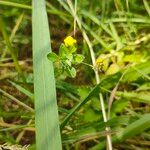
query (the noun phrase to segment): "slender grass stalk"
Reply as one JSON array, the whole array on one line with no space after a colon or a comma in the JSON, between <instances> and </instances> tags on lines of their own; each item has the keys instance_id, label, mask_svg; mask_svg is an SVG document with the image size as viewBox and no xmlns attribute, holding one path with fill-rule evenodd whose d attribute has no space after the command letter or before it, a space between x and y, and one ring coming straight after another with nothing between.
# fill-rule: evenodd
<instances>
[{"instance_id":1,"label":"slender grass stalk","mask_svg":"<svg viewBox=\"0 0 150 150\"><path fill-rule=\"evenodd\" d=\"M137 18L128 18L128 19L124 17L119 17L121 18L115 17L117 18L112 18L105 21L105 23L116 22L114 23L118 23L121 22L119 23L123 22L127 22L128 21L136 23L141 23L150 24L150 20L149 19L145 17Z\"/></svg>"},{"instance_id":2,"label":"slender grass stalk","mask_svg":"<svg viewBox=\"0 0 150 150\"><path fill-rule=\"evenodd\" d=\"M19 105L32 112L34 111L32 108L27 105L16 98L11 95L5 91L1 89L0 88L0 93L2 93L2 94L10 99L15 102Z\"/></svg>"},{"instance_id":3,"label":"slender grass stalk","mask_svg":"<svg viewBox=\"0 0 150 150\"><path fill-rule=\"evenodd\" d=\"M77 0L75 0L74 8L75 12L75 16L76 16L77 8ZM76 19L74 17L74 35L75 37L76 29Z\"/></svg>"},{"instance_id":4,"label":"slender grass stalk","mask_svg":"<svg viewBox=\"0 0 150 150\"><path fill-rule=\"evenodd\" d=\"M14 36L15 38L16 33L19 28L19 26L20 26L22 21L24 17L24 13L22 13L18 18L14 27L12 30L11 34L9 38L10 43L12 43ZM6 56L7 52L7 48L5 48L1 57L2 58L4 58Z\"/></svg>"},{"instance_id":5,"label":"slender grass stalk","mask_svg":"<svg viewBox=\"0 0 150 150\"><path fill-rule=\"evenodd\" d=\"M20 26L23 20L25 13L24 15L24 11L18 18L14 27L11 33L10 38L10 42L12 42L13 38L14 38L16 33Z\"/></svg>"},{"instance_id":6,"label":"slender grass stalk","mask_svg":"<svg viewBox=\"0 0 150 150\"><path fill-rule=\"evenodd\" d=\"M107 49L107 50L111 48L109 47L108 47L106 43L94 32L92 31L91 30L85 23L82 23L82 25L94 38L95 39L106 49ZM82 28L82 30L83 30L83 29Z\"/></svg>"},{"instance_id":7,"label":"slender grass stalk","mask_svg":"<svg viewBox=\"0 0 150 150\"><path fill-rule=\"evenodd\" d=\"M113 37L113 35L108 27L102 22L94 15L84 10L80 10L82 11L80 13L86 17L90 19L92 20L90 21L92 21L96 24L100 26L106 33L112 37Z\"/></svg>"},{"instance_id":8,"label":"slender grass stalk","mask_svg":"<svg viewBox=\"0 0 150 150\"><path fill-rule=\"evenodd\" d=\"M37 150L51 150L49 149L56 150L61 150L61 141L59 125L58 111L56 97L56 91L54 74L53 65L47 58L47 53L51 52L50 39L50 34L49 30L47 14L46 13L45 0L33 0L32 6L33 6L32 18L33 20L32 24L33 38L33 56L34 78L34 87L35 109L35 116L36 138L36 144Z\"/></svg>"},{"instance_id":9,"label":"slender grass stalk","mask_svg":"<svg viewBox=\"0 0 150 150\"><path fill-rule=\"evenodd\" d=\"M8 81L10 83L17 89L21 92L23 93L30 98L32 103L33 103L33 99L34 97L32 93L18 84L14 83L16 82Z\"/></svg>"},{"instance_id":10,"label":"slender grass stalk","mask_svg":"<svg viewBox=\"0 0 150 150\"><path fill-rule=\"evenodd\" d=\"M20 66L18 62L18 60L15 54L14 55L14 51L11 45L8 34L7 33L5 25L1 17L0 20L0 30L6 43L7 48L9 52L10 53L14 63L16 69L20 76L22 77L23 81L25 81L25 78Z\"/></svg>"},{"instance_id":11,"label":"slender grass stalk","mask_svg":"<svg viewBox=\"0 0 150 150\"><path fill-rule=\"evenodd\" d=\"M26 131L24 130L22 131L21 131L18 135L16 139L16 142L19 143L24 135ZM30 119L27 124L28 125L30 125L31 124L33 120L31 119Z\"/></svg>"},{"instance_id":12,"label":"slender grass stalk","mask_svg":"<svg viewBox=\"0 0 150 150\"><path fill-rule=\"evenodd\" d=\"M60 20L61 19L67 23L70 24L71 23L69 19L71 16L63 12L58 9L55 8L51 3L47 2L46 1L47 11L49 14L53 14L58 15L59 18L60 16Z\"/></svg>"},{"instance_id":13,"label":"slender grass stalk","mask_svg":"<svg viewBox=\"0 0 150 150\"><path fill-rule=\"evenodd\" d=\"M10 6L15 7L26 9L32 9L31 6L30 6L23 4L15 3L13 2L0 0L0 5Z\"/></svg>"},{"instance_id":14,"label":"slender grass stalk","mask_svg":"<svg viewBox=\"0 0 150 150\"><path fill-rule=\"evenodd\" d=\"M117 43L117 48L115 49L120 50L118 49L122 48L123 45L119 36L114 25L112 25L114 24L110 22L110 24L109 24L112 31L114 37Z\"/></svg>"},{"instance_id":15,"label":"slender grass stalk","mask_svg":"<svg viewBox=\"0 0 150 150\"><path fill-rule=\"evenodd\" d=\"M143 0L144 5L147 12L150 17L150 7L147 1L148 0Z\"/></svg>"}]
</instances>

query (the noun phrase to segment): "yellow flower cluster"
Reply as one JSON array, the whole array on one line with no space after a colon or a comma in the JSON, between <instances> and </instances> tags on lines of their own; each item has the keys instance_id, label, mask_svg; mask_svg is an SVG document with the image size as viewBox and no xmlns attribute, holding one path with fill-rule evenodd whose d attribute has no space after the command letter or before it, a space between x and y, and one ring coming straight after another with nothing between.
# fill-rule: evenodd
<instances>
[{"instance_id":1,"label":"yellow flower cluster","mask_svg":"<svg viewBox=\"0 0 150 150\"><path fill-rule=\"evenodd\" d=\"M75 46L73 45L77 43L77 42L73 37L69 36L68 36L64 39L64 43L66 47Z\"/></svg>"}]
</instances>

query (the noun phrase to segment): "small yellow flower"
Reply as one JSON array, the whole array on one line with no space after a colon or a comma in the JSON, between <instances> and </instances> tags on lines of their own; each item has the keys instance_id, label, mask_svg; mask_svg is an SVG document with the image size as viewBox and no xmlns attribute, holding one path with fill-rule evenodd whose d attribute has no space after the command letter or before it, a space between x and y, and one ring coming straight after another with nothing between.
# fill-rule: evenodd
<instances>
[{"instance_id":1,"label":"small yellow flower","mask_svg":"<svg viewBox=\"0 0 150 150\"><path fill-rule=\"evenodd\" d=\"M72 38L74 37L68 36L64 39L64 43L66 47L73 46L75 46L73 45L77 43L76 39Z\"/></svg>"},{"instance_id":2,"label":"small yellow flower","mask_svg":"<svg viewBox=\"0 0 150 150\"><path fill-rule=\"evenodd\" d=\"M96 61L96 70L97 68L100 72L104 72L108 69L109 63L109 57L106 57L108 56L103 54L99 56Z\"/></svg>"}]
</instances>

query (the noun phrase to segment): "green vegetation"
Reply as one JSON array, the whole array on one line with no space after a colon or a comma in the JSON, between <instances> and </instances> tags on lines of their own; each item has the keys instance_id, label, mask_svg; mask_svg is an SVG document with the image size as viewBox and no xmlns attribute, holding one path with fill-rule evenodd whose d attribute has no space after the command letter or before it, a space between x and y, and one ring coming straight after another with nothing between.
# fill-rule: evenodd
<instances>
[{"instance_id":1,"label":"green vegetation","mask_svg":"<svg viewBox=\"0 0 150 150\"><path fill-rule=\"evenodd\" d=\"M118 150L122 149L129 150L137 149L144 150L149 149L150 145L150 50L150 2L147 0L134 0L130 1L126 0L95 0L91 1L87 0L58 0L54 1L46 0L0 0L0 4L1 8L0 13L0 148L13 150L22 147L22 149L36 150L85 150L89 149L94 150L114 149Z\"/></svg>"}]
</instances>

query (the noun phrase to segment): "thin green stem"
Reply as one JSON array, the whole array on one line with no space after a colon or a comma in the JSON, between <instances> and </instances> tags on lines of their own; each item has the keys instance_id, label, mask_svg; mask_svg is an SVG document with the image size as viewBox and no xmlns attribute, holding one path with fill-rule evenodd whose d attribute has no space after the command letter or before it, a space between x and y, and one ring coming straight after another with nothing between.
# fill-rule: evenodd
<instances>
[{"instance_id":1,"label":"thin green stem","mask_svg":"<svg viewBox=\"0 0 150 150\"><path fill-rule=\"evenodd\" d=\"M14 53L14 51L12 47L8 36L7 33L4 22L3 21L1 17L0 20L0 30L6 43L7 48L9 51L13 60L15 67L17 71L21 76L23 80L24 82L25 80L25 78L20 66L16 56Z\"/></svg>"},{"instance_id":2,"label":"thin green stem","mask_svg":"<svg viewBox=\"0 0 150 150\"><path fill-rule=\"evenodd\" d=\"M25 104L14 97L6 92L4 90L0 89L0 92L4 94L3 95L9 98L15 102L19 105L32 112L34 112L34 109Z\"/></svg>"},{"instance_id":3,"label":"thin green stem","mask_svg":"<svg viewBox=\"0 0 150 150\"><path fill-rule=\"evenodd\" d=\"M23 4L15 3L13 2L0 0L0 5L10 6L15 7L26 9L27 9L31 10L32 8L33 7Z\"/></svg>"}]
</instances>

